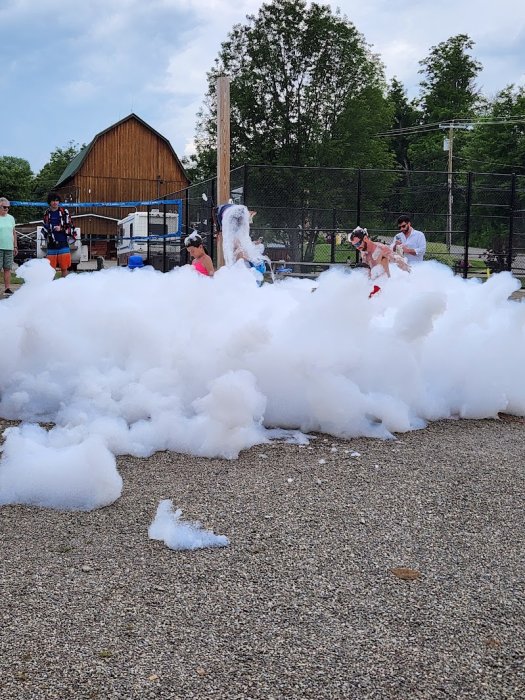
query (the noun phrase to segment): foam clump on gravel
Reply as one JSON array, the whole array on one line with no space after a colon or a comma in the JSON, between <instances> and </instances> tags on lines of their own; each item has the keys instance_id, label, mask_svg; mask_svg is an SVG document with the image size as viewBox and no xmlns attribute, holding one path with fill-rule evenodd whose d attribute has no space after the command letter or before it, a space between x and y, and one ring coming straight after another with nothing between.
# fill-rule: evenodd
<instances>
[{"instance_id":1,"label":"foam clump on gravel","mask_svg":"<svg viewBox=\"0 0 525 700\"><path fill-rule=\"evenodd\" d=\"M122 490L122 479L117 470L114 456L97 436L91 436L76 444L69 444L60 439L60 432L49 433L39 426L24 425L6 430L8 437L3 448L3 455L0 472L0 504L28 504L64 510L89 511L109 505L120 497Z\"/></svg>"},{"instance_id":2,"label":"foam clump on gravel","mask_svg":"<svg viewBox=\"0 0 525 700\"><path fill-rule=\"evenodd\" d=\"M174 513L172 500L167 499L160 502L154 519L149 528L148 532L150 539L163 541L172 550L193 550L205 548L224 547L229 545L229 539L223 535L216 535L211 531L203 529L199 522L187 522L181 520L182 510L178 508Z\"/></svg>"}]
</instances>

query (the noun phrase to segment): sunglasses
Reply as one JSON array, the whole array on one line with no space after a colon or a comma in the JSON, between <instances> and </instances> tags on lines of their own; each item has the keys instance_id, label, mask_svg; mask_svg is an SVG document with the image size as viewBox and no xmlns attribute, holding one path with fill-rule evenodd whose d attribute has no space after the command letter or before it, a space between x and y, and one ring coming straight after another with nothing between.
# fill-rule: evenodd
<instances>
[{"instance_id":1,"label":"sunglasses","mask_svg":"<svg viewBox=\"0 0 525 700\"><path fill-rule=\"evenodd\" d=\"M7 206L2 205L2 208L3 210L7 210L11 207Z\"/></svg>"},{"instance_id":2,"label":"sunglasses","mask_svg":"<svg viewBox=\"0 0 525 700\"><path fill-rule=\"evenodd\" d=\"M399 226L398 224L398 229L403 230L407 229L408 228L408 224L400 224Z\"/></svg>"},{"instance_id":3,"label":"sunglasses","mask_svg":"<svg viewBox=\"0 0 525 700\"><path fill-rule=\"evenodd\" d=\"M359 240L361 241L353 242L352 240L351 244L356 248L359 248L363 243L363 241Z\"/></svg>"}]
</instances>

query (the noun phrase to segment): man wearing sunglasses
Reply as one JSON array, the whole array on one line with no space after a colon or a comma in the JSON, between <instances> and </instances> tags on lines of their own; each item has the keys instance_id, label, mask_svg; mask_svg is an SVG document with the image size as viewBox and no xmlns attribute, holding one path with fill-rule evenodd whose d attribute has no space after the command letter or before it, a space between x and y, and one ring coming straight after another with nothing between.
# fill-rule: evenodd
<instances>
[{"instance_id":1,"label":"man wearing sunglasses","mask_svg":"<svg viewBox=\"0 0 525 700\"><path fill-rule=\"evenodd\" d=\"M399 232L395 237L390 247L397 252L403 254L406 258L409 264L417 263L423 261L424 256L426 249L426 238L422 231L417 230L412 227L409 215L400 215L397 221Z\"/></svg>"},{"instance_id":2,"label":"man wearing sunglasses","mask_svg":"<svg viewBox=\"0 0 525 700\"><path fill-rule=\"evenodd\" d=\"M9 214L10 204L9 200L4 197L0 197L0 265L3 270L4 282L4 295L9 296L14 292L10 289L11 275L11 270L13 263L14 256L17 252L17 236L15 228L15 220L13 216Z\"/></svg>"}]
</instances>

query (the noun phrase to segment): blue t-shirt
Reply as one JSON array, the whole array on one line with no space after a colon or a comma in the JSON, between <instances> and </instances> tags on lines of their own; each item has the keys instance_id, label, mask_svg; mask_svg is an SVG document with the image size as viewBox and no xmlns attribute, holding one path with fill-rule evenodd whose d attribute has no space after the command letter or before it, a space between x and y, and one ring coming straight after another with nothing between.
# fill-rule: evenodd
<instances>
[{"instance_id":1,"label":"blue t-shirt","mask_svg":"<svg viewBox=\"0 0 525 700\"><path fill-rule=\"evenodd\" d=\"M62 227L63 225L62 217L59 208L56 211L48 210L49 220L48 226L49 230L47 237L48 247L48 251L56 251L54 252L62 251L66 252L69 251L68 236L67 231ZM57 231L53 228L60 225L61 229Z\"/></svg>"}]
</instances>

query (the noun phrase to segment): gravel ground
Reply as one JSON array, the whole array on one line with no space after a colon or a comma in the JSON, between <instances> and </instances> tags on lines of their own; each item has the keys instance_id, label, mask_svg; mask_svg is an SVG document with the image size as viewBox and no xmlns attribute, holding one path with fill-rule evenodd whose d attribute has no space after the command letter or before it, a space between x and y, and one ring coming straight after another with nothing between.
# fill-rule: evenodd
<instances>
[{"instance_id":1,"label":"gravel ground","mask_svg":"<svg viewBox=\"0 0 525 700\"><path fill-rule=\"evenodd\" d=\"M525 613L523 510L525 420L503 416L499 421L443 421L389 442L365 439L344 441L317 435L308 448L283 443L254 447L235 461L208 460L167 452L145 459L120 457L117 464L124 479L123 496L114 505L91 513L61 512L22 506L0 507L1 630L0 697L4 700L153 698L208 699L348 699L467 698L485 700L525 698ZM185 519L199 519L205 526L231 538L230 548L176 553L160 542L148 539L147 530L161 498L172 498ZM418 578L406 581L391 572L397 567L409 567Z\"/></svg>"}]
</instances>

